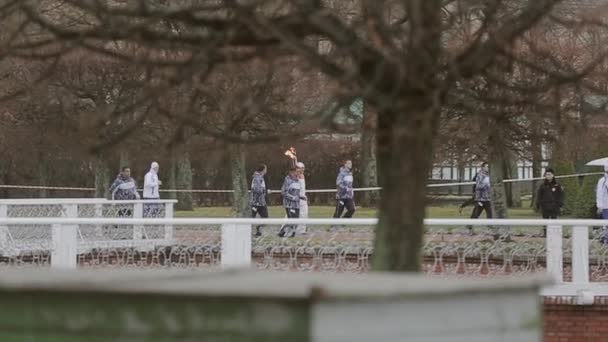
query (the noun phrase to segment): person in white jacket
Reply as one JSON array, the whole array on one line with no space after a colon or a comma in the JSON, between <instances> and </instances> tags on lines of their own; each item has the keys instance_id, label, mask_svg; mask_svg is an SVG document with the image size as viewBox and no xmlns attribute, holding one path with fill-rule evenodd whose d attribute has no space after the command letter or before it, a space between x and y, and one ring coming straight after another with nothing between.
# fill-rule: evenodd
<instances>
[{"instance_id":1,"label":"person in white jacket","mask_svg":"<svg viewBox=\"0 0 608 342\"><path fill-rule=\"evenodd\" d=\"M608 219L608 162L604 167L605 174L598 182L596 190L596 203L598 214L603 219ZM608 227L604 226L600 239L601 243L608 244Z\"/></svg>"},{"instance_id":2,"label":"person in white jacket","mask_svg":"<svg viewBox=\"0 0 608 342\"><path fill-rule=\"evenodd\" d=\"M151 165L150 170L145 176L144 180L143 199L146 200L160 200L159 188L162 184L158 177L159 165L157 162L152 162ZM160 206L157 204L145 204L144 207L144 217L158 217L160 210Z\"/></svg>"},{"instance_id":3,"label":"person in white jacket","mask_svg":"<svg viewBox=\"0 0 608 342\"><path fill-rule=\"evenodd\" d=\"M300 201L300 205L299 218L308 218L308 205L306 196L305 191L306 191L305 176L304 177L305 165L301 162L297 162L296 166L298 170L298 180L301 186L300 194L304 197ZM298 225L297 230L299 234L307 234L307 229L306 225Z\"/></svg>"},{"instance_id":4,"label":"person in white jacket","mask_svg":"<svg viewBox=\"0 0 608 342\"><path fill-rule=\"evenodd\" d=\"M144 180L143 199L153 199L155 200L160 199L159 191L159 187L163 183L158 179L159 164L156 162L152 162L149 172L145 176Z\"/></svg>"}]
</instances>

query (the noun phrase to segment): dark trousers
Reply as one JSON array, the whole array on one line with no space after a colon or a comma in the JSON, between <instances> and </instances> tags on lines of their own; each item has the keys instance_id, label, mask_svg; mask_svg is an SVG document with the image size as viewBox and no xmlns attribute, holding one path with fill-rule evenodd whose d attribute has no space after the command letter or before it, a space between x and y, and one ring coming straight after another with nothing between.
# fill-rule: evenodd
<instances>
[{"instance_id":1,"label":"dark trousers","mask_svg":"<svg viewBox=\"0 0 608 342\"><path fill-rule=\"evenodd\" d=\"M290 225L286 225L282 226L279 232L279 237L291 237L295 236L296 229L296 225L288 224ZM288 218L299 218L299 209L300 208L296 209L285 208L286 212Z\"/></svg>"},{"instance_id":2,"label":"dark trousers","mask_svg":"<svg viewBox=\"0 0 608 342\"><path fill-rule=\"evenodd\" d=\"M267 218L269 217L268 212L268 208L265 206L252 206L252 211L251 209L252 214L252 218L256 218L258 215L262 218ZM256 234L262 233L260 231L260 230L263 225L259 225L257 226L256 227Z\"/></svg>"},{"instance_id":3,"label":"dark trousers","mask_svg":"<svg viewBox=\"0 0 608 342\"><path fill-rule=\"evenodd\" d=\"M480 217L481 213L485 210L486 214L486 218L490 219L491 217L492 219L492 209L491 202L489 201L478 201L474 203L476 204L475 205L471 215L471 219L476 219ZM473 227L472 226L468 226L467 228L472 231Z\"/></svg>"},{"instance_id":4,"label":"dark trousers","mask_svg":"<svg viewBox=\"0 0 608 342\"><path fill-rule=\"evenodd\" d=\"M489 201L479 201L475 203L475 206L471 215L471 219L476 219L480 217L481 213L485 210L486 214L486 218L491 219L492 217L492 209L491 202Z\"/></svg>"},{"instance_id":5,"label":"dark trousers","mask_svg":"<svg viewBox=\"0 0 608 342\"><path fill-rule=\"evenodd\" d=\"M337 202L335 212L333 218L352 218L356 210L355 207L354 200L352 199L338 199ZM345 209L346 209L346 214L342 215Z\"/></svg>"},{"instance_id":6,"label":"dark trousers","mask_svg":"<svg viewBox=\"0 0 608 342\"><path fill-rule=\"evenodd\" d=\"M122 218L126 217L130 217L132 216L132 212L131 209L126 209L126 208L124 209L119 209L118 212L118 217Z\"/></svg>"},{"instance_id":7,"label":"dark trousers","mask_svg":"<svg viewBox=\"0 0 608 342\"><path fill-rule=\"evenodd\" d=\"M541 211L543 219L557 219L559 215L559 210L545 209L541 209Z\"/></svg>"},{"instance_id":8,"label":"dark trousers","mask_svg":"<svg viewBox=\"0 0 608 342\"><path fill-rule=\"evenodd\" d=\"M542 217L544 219L557 219L559 215L559 210L555 210L541 209ZM546 233L547 229L545 226L543 229L543 237L546 237Z\"/></svg>"}]
</instances>

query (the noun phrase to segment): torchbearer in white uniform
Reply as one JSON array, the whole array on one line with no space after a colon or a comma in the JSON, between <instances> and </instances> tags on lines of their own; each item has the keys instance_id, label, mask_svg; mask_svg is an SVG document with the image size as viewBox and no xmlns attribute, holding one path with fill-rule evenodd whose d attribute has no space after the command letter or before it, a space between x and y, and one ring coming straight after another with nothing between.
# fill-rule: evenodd
<instances>
[{"instance_id":1,"label":"torchbearer in white uniform","mask_svg":"<svg viewBox=\"0 0 608 342\"><path fill-rule=\"evenodd\" d=\"M301 186L301 190L300 192L303 197L300 201L300 207L299 218L308 218L308 206L306 194L306 187L304 171L305 171L305 165L301 162L296 162L296 166L298 170L298 179ZM307 234L307 229L306 225L302 224L297 226L297 232L300 234Z\"/></svg>"}]
</instances>

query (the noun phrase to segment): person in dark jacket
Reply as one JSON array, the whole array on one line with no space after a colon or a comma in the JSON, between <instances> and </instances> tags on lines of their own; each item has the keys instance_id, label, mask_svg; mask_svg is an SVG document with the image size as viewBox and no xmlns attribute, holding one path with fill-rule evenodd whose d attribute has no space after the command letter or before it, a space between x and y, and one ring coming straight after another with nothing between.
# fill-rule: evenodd
<instances>
[{"instance_id":1,"label":"person in dark jacket","mask_svg":"<svg viewBox=\"0 0 608 342\"><path fill-rule=\"evenodd\" d=\"M564 192L560 184L558 184L555 178L553 170L551 168L547 168L544 175L545 179L543 183L538 187L535 206L540 210L544 219L557 219L560 214L564 201Z\"/></svg>"},{"instance_id":2,"label":"person in dark jacket","mask_svg":"<svg viewBox=\"0 0 608 342\"><path fill-rule=\"evenodd\" d=\"M261 218L269 218L266 198L268 192L265 183L264 176L267 171L266 165L260 164L253 175L252 179L251 188L251 203L252 217L256 218L258 214ZM257 226L256 229L255 236L261 236L261 226Z\"/></svg>"},{"instance_id":3,"label":"person in dark jacket","mask_svg":"<svg viewBox=\"0 0 608 342\"><path fill-rule=\"evenodd\" d=\"M136 181L131 176L131 169L127 166L123 166L119 174L116 179L109 188L109 192L111 195L111 199L120 201L139 200L140 196L137 190ZM119 218L128 217L132 217L133 213L129 206L120 205L117 213ZM123 229L119 226L114 226L115 229Z\"/></svg>"},{"instance_id":4,"label":"person in dark jacket","mask_svg":"<svg viewBox=\"0 0 608 342\"><path fill-rule=\"evenodd\" d=\"M136 200L141 199L137 191L136 181L131 177L131 169L127 166L122 167L120 172L116 179L109 188L109 192L112 200Z\"/></svg>"},{"instance_id":5,"label":"person in dark jacket","mask_svg":"<svg viewBox=\"0 0 608 342\"><path fill-rule=\"evenodd\" d=\"M559 216L564 203L564 191L560 184L558 184L555 178L554 172L551 168L547 168L544 174L545 180L539 187L537 191L535 207L541 212L543 219L557 219ZM546 236L546 227L543 230L543 236Z\"/></svg>"}]
</instances>

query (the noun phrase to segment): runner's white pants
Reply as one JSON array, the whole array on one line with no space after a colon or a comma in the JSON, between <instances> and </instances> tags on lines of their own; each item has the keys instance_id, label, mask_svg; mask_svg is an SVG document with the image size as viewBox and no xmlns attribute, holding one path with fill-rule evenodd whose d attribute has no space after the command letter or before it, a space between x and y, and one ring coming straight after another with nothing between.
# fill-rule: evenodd
<instances>
[{"instance_id":1,"label":"runner's white pants","mask_svg":"<svg viewBox=\"0 0 608 342\"><path fill-rule=\"evenodd\" d=\"M308 206L307 201L301 200L300 203L300 218L308 218ZM298 225L296 232L299 234L304 233L308 230L307 229L306 225Z\"/></svg>"}]
</instances>

